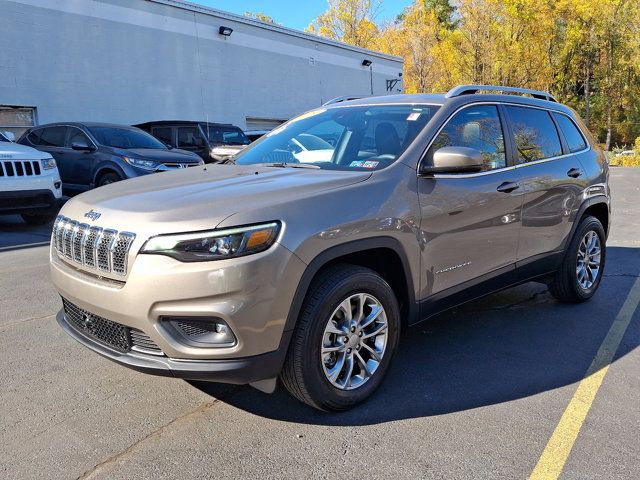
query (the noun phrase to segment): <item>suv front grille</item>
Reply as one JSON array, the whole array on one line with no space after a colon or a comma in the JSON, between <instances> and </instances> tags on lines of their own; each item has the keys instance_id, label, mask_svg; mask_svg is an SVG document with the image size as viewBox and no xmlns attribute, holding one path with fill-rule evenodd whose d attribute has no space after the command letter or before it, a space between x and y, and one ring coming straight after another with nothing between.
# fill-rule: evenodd
<instances>
[{"instance_id":1,"label":"suv front grille","mask_svg":"<svg viewBox=\"0 0 640 480\"><path fill-rule=\"evenodd\" d=\"M8 177L37 176L41 174L40 160L4 160L0 162L0 177L6 176Z\"/></svg>"},{"instance_id":2,"label":"suv front grille","mask_svg":"<svg viewBox=\"0 0 640 480\"><path fill-rule=\"evenodd\" d=\"M77 306L71 302L63 298L63 306L65 317L70 325L83 334L98 342L124 353L128 352L132 350L155 355L164 355L162 351L148 335L137 329L125 326L89 312Z\"/></svg>"},{"instance_id":3,"label":"suv front grille","mask_svg":"<svg viewBox=\"0 0 640 480\"><path fill-rule=\"evenodd\" d=\"M130 248L135 238L135 234L128 232L119 232L115 230L92 226L58 215L53 227L51 244L60 257L88 268L123 276L127 275L127 261Z\"/></svg>"}]
</instances>

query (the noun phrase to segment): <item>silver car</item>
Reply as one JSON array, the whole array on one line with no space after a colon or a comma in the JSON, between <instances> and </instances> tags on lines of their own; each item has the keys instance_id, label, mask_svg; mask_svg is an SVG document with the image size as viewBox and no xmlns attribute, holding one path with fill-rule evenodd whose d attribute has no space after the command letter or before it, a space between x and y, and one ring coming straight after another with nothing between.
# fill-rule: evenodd
<instances>
[{"instance_id":1,"label":"silver car","mask_svg":"<svg viewBox=\"0 0 640 480\"><path fill-rule=\"evenodd\" d=\"M251 385L271 393L279 380L298 399L322 410L345 410L368 398L382 382L404 329L457 304L531 280L548 283L551 293L562 302L585 302L595 293L602 278L610 219L608 172L605 156L574 111L558 103L549 93L495 86L458 86L444 95L402 95L350 100L309 111L268 133L235 157L235 164L209 165L129 180L84 193L67 203L55 223L52 236L51 275L64 304L57 321L68 334L92 350L120 364L151 374ZM301 156L296 140L302 135L323 145L322 154Z\"/></svg>"}]
</instances>

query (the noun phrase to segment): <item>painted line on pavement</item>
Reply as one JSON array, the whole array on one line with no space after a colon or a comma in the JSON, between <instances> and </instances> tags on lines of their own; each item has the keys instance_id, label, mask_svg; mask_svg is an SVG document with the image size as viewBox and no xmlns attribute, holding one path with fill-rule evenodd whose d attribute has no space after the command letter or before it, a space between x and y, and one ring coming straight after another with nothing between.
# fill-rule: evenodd
<instances>
[{"instance_id":1,"label":"painted line on pavement","mask_svg":"<svg viewBox=\"0 0 640 480\"><path fill-rule=\"evenodd\" d=\"M624 303L610 328L590 366L556 427L531 475L529 480L548 480L557 479L562 472L580 430L625 333L640 302L640 278L636 278Z\"/></svg>"}]
</instances>

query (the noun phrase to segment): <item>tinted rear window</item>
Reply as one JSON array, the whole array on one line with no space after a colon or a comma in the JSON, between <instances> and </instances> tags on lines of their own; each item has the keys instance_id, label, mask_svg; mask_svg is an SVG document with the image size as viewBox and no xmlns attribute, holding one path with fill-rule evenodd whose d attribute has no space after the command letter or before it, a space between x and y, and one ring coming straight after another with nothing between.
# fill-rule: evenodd
<instances>
[{"instance_id":1,"label":"tinted rear window","mask_svg":"<svg viewBox=\"0 0 640 480\"><path fill-rule=\"evenodd\" d=\"M59 126L55 127L50 127L43 129L40 139L40 145L44 146L59 147L63 147L67 128L63 126Z\"/></svg>"},{"instance_id":2,"label":"tinted rear window","mask_svg":"<svg viewBox=\"0 0 640 480\"><path fill-rule=\"evenodd\" d=\"M518 163L524 163L562 155L562 149L558 133L549 112L539 109L523 107L507 106L509 118L511 123L518 155Z\"/></svg>"},{"instance_id":3,"label":"tinted rear window","mask_svg":"<svg viewBox=\"0 0 640 480\"><path fill-rule=\"evenodd\" d=\"M587 145L585 140L578 128L572 120L566 116L561 114L554 114L555 117L568 145L570 152L577 152L585 149Z\"/></svg>"}]
</instances>

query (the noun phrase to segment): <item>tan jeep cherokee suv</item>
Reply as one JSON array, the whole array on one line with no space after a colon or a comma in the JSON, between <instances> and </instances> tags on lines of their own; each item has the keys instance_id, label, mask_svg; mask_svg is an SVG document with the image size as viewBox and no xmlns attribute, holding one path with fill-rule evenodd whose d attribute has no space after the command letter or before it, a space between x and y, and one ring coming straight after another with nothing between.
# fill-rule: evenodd
<instances>
[{"instance_id":1,"label":"tan jeep cherokee suv","mask_svg":"<svg viewBox=\"0 0 640 480\"><path fill-rule=\"evenodd\" d=\"M462 302L530 280L546 282L554 296L565 302L584 302L594 294L602 278L609 219L608 167L604 155L575 113L547 93L490 86L460 86L443 95L398 95L338 102L300 115L257 141L235 157L235 164L204 166L119 182L82 194L65 205L53 228L50 272L64 304L57 320L67 333L92 350L120 364L148 373L251 385L272 392L278 378L295 397L319 409L347 409L368 397L380 384L390 364L402 329Z\"/></svg>"}]
</instances>

